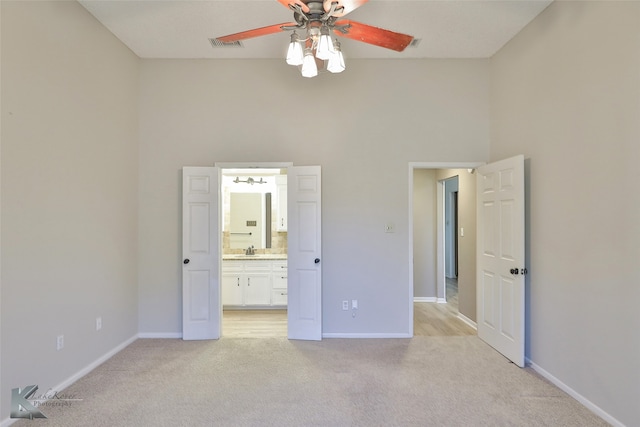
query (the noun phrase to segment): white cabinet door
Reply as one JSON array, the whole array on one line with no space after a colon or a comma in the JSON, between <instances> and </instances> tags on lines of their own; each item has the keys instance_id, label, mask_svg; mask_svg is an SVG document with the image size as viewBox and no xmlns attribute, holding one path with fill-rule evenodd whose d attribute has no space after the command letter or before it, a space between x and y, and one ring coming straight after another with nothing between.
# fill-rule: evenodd
<instances>
[{"instance_id":1,"label":"white cabinet door","mask_svg":"<svg viewBox=\"0 0 640 427\"><path fill-rule=\"evenodd\" d=\"M517 156L478 168L477 189L477 316L478 336L519 366L524 367L525 329L525 311L524 192L524 156Z\"/></svg>"},{"instance_id":2,"label":"white cabinet door","mask_svg":"<svg viewBox=\"0 0 640 427\"><path fill-rule=\"evenodd\" d=\"M242 279L240 274L228 273L223 273L222 278L222 302L224 306L238 306L243 304L243 291L244 287L242 283Z\"/></svg>"},{"instance_id":3,"label":"white cabinet door","mask_svg":"<svg viewBox=\"0 0 640 427\"><path fill-rule=\"evenodd\" d=\"M245 286L244 305L271 305L271 261L261 260L250 260L244 262L245 280Z\"/></svg>"},{"instance_id":4,"label":"white cabinet door","mask_svg":"<svg viewBox=\"0 0 640 427\"><path fill-rule=\"evenodd\" d=\"M246 277L245 299L244 301L245 305L271 305L271 292L270 273L248 273Z\"/></svg>"},{"instance_id":5,"label":"white cabinet door","mask_svg":"<svg viewBox=\"0 0 640 427\"><path fill-rule=\"evenodd\" d=\"M322 340L322 299L321 234L321 166L288 167L288 311L288 339L317 340Z\"/></svg>"},{"instance_id":6,"label":"white cabinet door","mask_svg":"<svg viewBox=\"0 0 640 427\"><path fill-rule=\"evenodd\" d=\"M220 198L219 169L212 167L183 167L182 205L183 211L183 253L182 266L183 340L216 339L220 337L221 314L220 305L220 263L219 216L218 209Z\"/></svg>"}]
</instances>

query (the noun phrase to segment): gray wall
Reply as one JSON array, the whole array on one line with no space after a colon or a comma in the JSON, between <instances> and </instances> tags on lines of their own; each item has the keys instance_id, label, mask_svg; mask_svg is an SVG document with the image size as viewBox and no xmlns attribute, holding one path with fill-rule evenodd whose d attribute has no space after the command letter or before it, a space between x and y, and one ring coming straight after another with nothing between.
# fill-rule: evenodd
<instances>
[{"instance_id":1,"label":"gray wall","mask_svg":"<svg viewBox=\"0 0 640 427\"><path fill-rule=\"evenodd\" d=\"M491 159L496 160L521 153L525 155L529 178L528 221L528 356L537 365L628 426L640 425L640 312L637 305L640 300L640 225L639 161L640 157L640 2L555 2L492 59L492 127Z\"/></svg>"},{"instance_id":2,"label":"gray wall","mask_svg":"<svg viewBox=\"0 0 640 427\"><path fill-rule=\"evenodd\" d=\"M323 332L330 334L408 334L410 322L408 307L413 294L409 281L408 214L409 201L408 162L413 161L484 161L488 152L489 77L487 60L465 60L349 61L348 70L340 75L323 75L314 80L300 78L296 69L284 66L281 60L242 61L182 60L144 60L141 69L140 121L140 333L176 333L181 331L181 256L180 173L182 166L212 165L216 162L251 161L291 161L298 165L321 165L323 176ZM359 299L358 317L341 310L341 300ZM386 222L396 223L396 233L384 233Z\"/></svg>"},{"instance_id":3,"label":"gray wall","mask_svg":"<svg viewBox=\"0 0 640 427\"><path fill-rule=\"evenodd\" d=\"M1 238L1 345L0 420L8 417L12 388L36 384L42 393L58 385L135 335L137 331L137 188L138 154L137 137L138 59L75 2L2 2L2 90L1 99L2 137L1 190L2 197ZM57 335L64 335L65 348L56 352ZM103 329L96 333L95 318L102 316Z\"/></svg>"}]
</instances>

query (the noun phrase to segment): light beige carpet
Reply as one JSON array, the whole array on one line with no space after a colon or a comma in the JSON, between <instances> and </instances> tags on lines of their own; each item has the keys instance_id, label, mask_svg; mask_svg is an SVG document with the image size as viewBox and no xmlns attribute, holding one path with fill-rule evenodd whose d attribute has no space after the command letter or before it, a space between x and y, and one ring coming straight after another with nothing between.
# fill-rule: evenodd
<instances>
[{"instance_id":1,"label":"light beige carpet","mask_svg":"<svg viewBox=\"0 0 640 427\"><path fill-rule=\"evenodd\" d=\"M47 420L20 420L15 426L351 426L601 426L608 425L572 398L528 369L519 369L475 336L460 337L416 337L412 339L326 339L321 342L301 342L278 338L245 339L239 338L224 338L218 341L192 342L150 339L138 340L64 391L82 399L66 407L42 408Z\"/></svg>"}]
</instances>

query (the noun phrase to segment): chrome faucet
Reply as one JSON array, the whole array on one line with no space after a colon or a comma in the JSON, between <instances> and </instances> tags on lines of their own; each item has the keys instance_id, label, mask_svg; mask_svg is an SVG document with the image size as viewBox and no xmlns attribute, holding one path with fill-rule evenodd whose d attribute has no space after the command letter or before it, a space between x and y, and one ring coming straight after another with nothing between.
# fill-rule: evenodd
<instances>
[{"instance_id":1,"label":"chrome faucet","mask_svg":"<svg viewBox=\"0 0 640 427\"><path fill-rule=\"evenodd\" d=\"M255 250L253 245L249 247L248 247L245 252L245 255L255 255Z\"/></svg>"}]
</instances>

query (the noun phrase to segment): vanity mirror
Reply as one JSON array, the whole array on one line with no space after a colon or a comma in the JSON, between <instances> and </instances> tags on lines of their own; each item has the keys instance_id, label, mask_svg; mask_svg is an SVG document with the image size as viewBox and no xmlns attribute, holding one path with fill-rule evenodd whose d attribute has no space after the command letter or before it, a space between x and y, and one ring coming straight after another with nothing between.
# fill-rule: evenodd
<instances>
[{"instance_id":1,"label":"vanity mirror","mask_svg":"<svg viewBox=\"0 0 640 427\"><path fill-rule=\"evenodd\" d=\"M286 170L273 168L237 168L222 170L222 221L224 233L223 248L228 253L238 254L240 249L244 251L251 246L256 250L260 249L259 254L270 253L286 254L287 210L287 179Z\"/></svg>"},{"instance_id":2,"label":"vanity mirror","mask_svg":"<svg viewBox=\"0 0 640 427\"><path fill-rule=\"evenodd\" d=\"M259 193L245 192L241 193L231 192L229 199L229 243L231 249L245 249L252 247L255 249L271 248L271 193Z\"/></svg>"}]
</instances>

